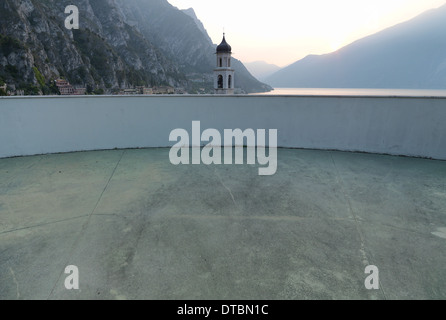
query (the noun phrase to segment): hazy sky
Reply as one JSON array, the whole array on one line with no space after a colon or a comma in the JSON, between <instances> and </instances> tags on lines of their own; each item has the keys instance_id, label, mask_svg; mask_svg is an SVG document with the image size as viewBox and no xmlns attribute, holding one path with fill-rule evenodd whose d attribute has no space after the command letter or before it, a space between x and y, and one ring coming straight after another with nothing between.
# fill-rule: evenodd
<instances>
[{"instance_id":1,"label":"hazy sky","mask_svg":"<svg viewBox=\"0 0 446 320\"><path fill-rule=\"evenodd\" d=\"M222 37L223 27L226 33L226 39L233 49L233 56L245 62L261 60L281 66L288 65L309 54L320 54L332 52L358 39L407 20L427 10L446 4L446 0L275 0L271 1L261 0L167 0L173 5L181 9L194 8L198 17L203 23L214 43L220 43Z\"/></svg>"}]
</instances>

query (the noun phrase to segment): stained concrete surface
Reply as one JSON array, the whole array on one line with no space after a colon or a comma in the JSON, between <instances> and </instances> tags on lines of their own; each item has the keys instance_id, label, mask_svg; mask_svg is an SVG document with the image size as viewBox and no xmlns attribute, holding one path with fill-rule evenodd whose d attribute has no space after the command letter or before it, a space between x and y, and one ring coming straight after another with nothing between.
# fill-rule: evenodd
<instances>
[{"instance_id":1,"label":"stained concrete surface","mask_svg":"<svg viewBox=\"0 0 446 320\"><path fill-rule=\"evenodd\" d=\"M259 176L257 165L172 165L169 160L169 149L141 149L86 152L0 159L0 299L351 299L446 299L446 161L327 151L278 149L278 172L272 176ZM379 268L379 290L366 290L364 283L367 276L364 271L369 264ZM67 275L64 271L69 264L79 268L79 290L67 290L64 285Z\"/></svg>"}]
</instances>

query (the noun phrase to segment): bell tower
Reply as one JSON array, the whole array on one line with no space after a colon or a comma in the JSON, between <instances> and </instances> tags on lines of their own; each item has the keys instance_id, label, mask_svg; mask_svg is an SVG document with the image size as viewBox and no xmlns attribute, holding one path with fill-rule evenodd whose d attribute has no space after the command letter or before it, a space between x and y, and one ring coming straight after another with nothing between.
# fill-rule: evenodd
<instances>
[{"instance_id":1,"label":"bell tower","mask_svg":"<svg viewBox=\"0 0 446 320\"><path fill-rule=\"evenodd\" d=\"M225 38L225 34L223 32L223 39L221 43L217 46L216 53L216 62L217 66L214 70L214 88L215 94L234 94L234 71L231 67L231 61L232 49L230 45L226 42Z\"/></svg>"}]
</instances>

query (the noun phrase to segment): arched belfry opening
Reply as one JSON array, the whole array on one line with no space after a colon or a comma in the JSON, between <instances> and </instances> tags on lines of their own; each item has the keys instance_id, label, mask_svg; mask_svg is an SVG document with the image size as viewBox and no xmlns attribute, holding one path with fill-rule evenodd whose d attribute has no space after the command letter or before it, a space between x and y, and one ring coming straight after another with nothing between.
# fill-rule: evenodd
<instances>
[{"instance_id":1,"label":"arched belfry opening","mask_svg":"<svg viewBox=\"0 0 446 320\"><path fill-rule=\"evenodd\" d=\"M231 67L231 62L232 50L231 46L227 43L225 38L225 34L223 32L223 38L221 42L216 49L216 69L214 69L214 90L216 94L234 94L234 71Z\"/></svg>"}]
</instances>

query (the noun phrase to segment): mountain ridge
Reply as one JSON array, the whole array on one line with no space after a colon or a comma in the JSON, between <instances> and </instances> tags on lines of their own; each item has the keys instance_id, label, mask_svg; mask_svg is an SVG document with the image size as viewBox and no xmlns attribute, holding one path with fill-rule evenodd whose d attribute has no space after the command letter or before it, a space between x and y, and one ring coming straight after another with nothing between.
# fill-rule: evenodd
<instances>
[{"instance_id":1,"label":"mountain ridge","mask_svg":"<svg viewBox=\"0 0 446 320\"><path fill-rule=\"evenodd\" d=\"M278 71L264 80L274 87L299 87L346 88L396 88L419 89L446 89L446 5L435 9L428 10L414 18L358 40L334 52L322 55L309 55Z\"/></svg>"},{"instance_id":2,"label":"mountain ridge","mask_svg":"<svg viewBox=\"0 0 446 320\"><path fill-rule=\"evenodd\" d=\"M264 61L252 61L254 62L243 63L246 67L255 77L261 81L265 81L268 77L269 76L281 69L281 67L277 66L278 65L268 63Z\"/></svg>"},{"instance_id":3,"label":"mountain ridge","mask_svg":"<svg viewBox=\"0 0 446 320\"><path fill-rule=\"evenodd\" d=\"M56 92L53 85L56 78L65 78L73 84L85 85L93 89L109 92L140 85L154 86L159 85L167 85L186 88L194 93L197 87L204 87L208 92L212 92L213 84L212 73L215 66L213 56L215 49L193 18L169 4L166 0L73 0L69 1L49 0L9 0L0 2L0 85L4 83L19 88L23 88L27 94L36 94L40 91L49 94ZM243 69L243 65L238 65L238 84L236 79L236 86L247 92L255 92L268 91L270 87L260 82ZM68 15L64 13L66 5L74 5L79 8L80 18L80 30L67 30L64 26L64 21ZM200 83L194 82L197 78L201 79Z\"/></svg>"}]
</instances>

